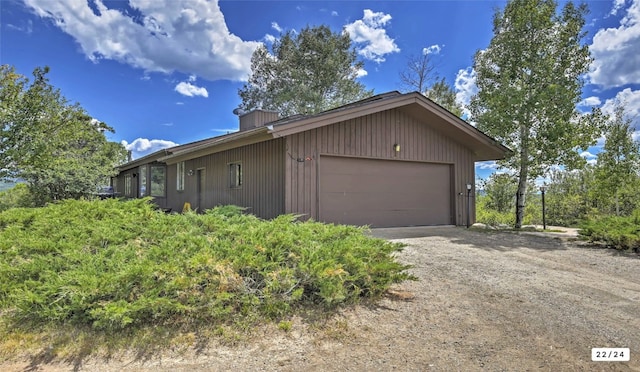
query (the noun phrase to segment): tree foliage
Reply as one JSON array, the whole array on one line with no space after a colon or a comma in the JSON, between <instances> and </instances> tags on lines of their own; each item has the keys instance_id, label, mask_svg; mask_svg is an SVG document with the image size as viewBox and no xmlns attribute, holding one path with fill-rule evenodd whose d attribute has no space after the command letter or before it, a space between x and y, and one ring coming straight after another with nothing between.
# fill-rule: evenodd
<instances>
[{"instance_id":1,"label":"tree foliage","mask_svg":"<svg viewBox=\"0 0 640 372\"><path fill-rule=\"evenodd\" d=\"M635 203L628 201L630 195L626 195L629 191L634 194L638 192L640 164L640 144L632 139L633 130L630 119L626 117L624 105L618 104L613 114L605 126L605 140L603 151L598 154L598 160L596 170L597 191L600 198L605 200L607 205L612 207L616 215L621 215L621 208L626 210L626 215L635 208ZM631 191L629 186L633 186Z\"/></svg>"},{"instance_id":2,"label":"tree foliage","mask_svg":"<svg viewBox=\"0 0 640 372\"><path fill-rule=\"evenodd\" d=\"M444 78L442 78L432 85L424 94L427 97L440 105L445 108L458 117L462 117L463 110L460 104L456 100L456 94L453 88L448 84Z\"/></svg>"},{"instance_id":3,"label":"tree foliage","mask_svg":"<svg viewBox=\"0 0 640 372\"><path fill-rule=\"evenodd\" d=\"M502 165L518 173L518 191L516 195L516 228L521 227L524 215L527 181L543 174L553 165L578 166L582 160L575 150L594 144L598 130L596 122L597 115L580 116L575 107L580 100L583 83L580 76L587 72L591 60L588 47L582 43L584 20L587 10L585 4L577 7L571 2L566 3L561 12L556 13L557 3L552 0L510 0L502 12L496 11L493 27L494 35L488 48L476 53L474 67L477 74L478 93L472 100L470 109L474 121L478 122L478 128L514 150L514 155L503 161Z\"/></svg>"},{"instance_id":4,"label":"tree foliage","mask_svg":"<svg viewBox=\"0 0 640 372\"><path fill-rule=\"evenodd\" d=\"M456 101L456 94L453 88L446 82L445 78L439 78L436 70L436 66L431 59L429 53L422 53L420 57L414 56L409 56L405 68L399 72L399 77L403 90L414 91L419 92L448 110L458 117L462 115L462 107Z\"/></svg>"},{"instance_id":5,"label":"tree foliage","mask_svg":"<svg viewBox=\"0 0 640 372\"><path fill-rule=\"evenodd\" d=\"M477 221L491 226L508 225L513 225L515 221L514 211L515 207L514 201L516 197L517 189L517 178L513 175L506 173L495 173L485 179L478 182L483 191L478 197L476 203ZM532 182L530 182L527 189L527 197L530 202L526 205L526 215L523 223L529 225L542 223L541 204L540 195L537 194L538 190Z\"/></svg>"},{"instance_id":6,"label":"tree foliage","mask_svg":"<svg viewBox=\"0 0 640 372\"><path fill-rule=\"evenodd\" d=\"M506 213L512 210L517 189L517 181L512 175L505 173L494 173L487 179L480 182L485 194L488 198L487 207L502 213Z\"/></svg>"},{"instance_id":7,"label":"tree foliage","mask_svg":"<svg viewBox=\"0 0 640 372\"><path fill-rule=\"evenodd\" d=\"M298 33L286 32L275 42L270 50L264 45L258 47L252 55L251 64L252 71L248 81L239 91L241 99L240 109L249 110L258 108L277 111L283 116L290 116L296 114L313 114L362 99L371 95L372 91L366 89L364 85L357 81L358 73L363 67L363 62L357 60L355 51L351 46L351 41L347 33L339 34L333 33L327 26L305 27Z\"/></svg>"},{"instance_id":8,"label":"tree foliage","mask_svg":"<svg viewBox=\"0 0 640 372\"><path fill-rule=\"evenodd\" d=\"M425 95L434 80L437 80L438 76L436 66L428 53L423 52L420 56L410 55L407 59L405 68L399 72L400 82L404 90L417 91Z\"/></svg>"},{"instance_id":9,"label":"tree foliage","mask_svg":"<svg viewBox=\"0 0 640 372\"><path fill-rule=\"evenodd\" d=\"M2 65L0 69L0 130L2 135L0 145L0 179L21 179L27 182L35 204L40 205L50 201L85 196L95 192L98 184L106 182L109 176L114 175L114 166L125 159L127 153L120 144L107 141L104 132L114 130L104 123L92 119L81 106L68 102L59 91L50 84L46 76L48 68L36 68L33 73L34 78L32 82L16 72L12 66Z\"/></svg>"},{"instance_id":10,"label":"tree foliage","mask_svg":"<svg viewBox=\"0 0 640 372\"><path fill-rule=\"evenodd\" d=\"M593 205L592 193L594 171L592 166L587 166L578 170L569 171L563 170L554 170L550 175L546 193L546 214L547 222L552 225L565 226L575 226L586 216L591 212Z\"/></svg>"}]
</instances>

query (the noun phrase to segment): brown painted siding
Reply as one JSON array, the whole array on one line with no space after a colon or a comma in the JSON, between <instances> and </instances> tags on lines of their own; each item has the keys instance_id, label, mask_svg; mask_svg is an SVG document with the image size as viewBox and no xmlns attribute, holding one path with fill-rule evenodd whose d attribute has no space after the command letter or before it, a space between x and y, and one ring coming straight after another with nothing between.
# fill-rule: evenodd
<instances>
[{"instance_id":1,"label":"brown painted siding","mask_svg":"<svg viewBox=\"0 0 640 372\"><path fill-rule=\"evenodd\" d=\"M240 131L256 128L273 121L278 120L279 116L277 112L271 111L259 110L255 110L242 115L239 119L240 123L239 125Z\"/></svg>"},{"instance_id":2,"label":"brown painted siding","mask_svg":"<svg viewBox=\"0 0 640 372\"><path fill-rule=\"evenodd\" d=\"M115 184L114 186L116 191L120 197L130 198L134 198L138 196L139 189L137 175L139 168L135 168L127 170L119 174L116 178ZM125 195L125 180L127 175L131 175L131 195Z\"/></svg>"},{"instance_id":3,"label":"brown painted siding","mask_svg":"<svg viewBox=\"0 0 640 372\"><path fill-rule=\"evenodd\" d=\"M114 179L114 184L115 190L120 197L131 198L136 198L140 196L139 173L141 167L143 166L147 166L147 176L146 178L147 182L146 189L150 190L151 181L150 168L153 166L164 166L164 163L159 163L154 161L134 168L129 169L121 173L116 177ZM162 208L167 208L166 192L164 197L153 197L155 204ZM125 195L125 183L126 175L131 175L131 195ZM165 174L165 190L167 190L168 183L166 173ZM146 196L149 196L149 190L148 192Z\"/></svg>"},{"instance_id":4,"label":"brown painted siding","mask_svg":"<svg viewBox=\"0 0 640 372\"><path fill-rule=\"evenodd\" d=\"M176 191L176 176L177 168L176 164L167 165L167 207L175 211L182 211L185 202L189 202L194 209L204 210L219 205L233 204L249 208L247 211L263 218L272 218L284 212L284 189L285 139L277 139L229 150L185 161L185 182L184 191ZM229 163L239 162L242 164L243 184L240 188L230 188L229 169ZM205 169L204 178L205 189L202 197L202 205L198 205L197 184L198 169ZM193 175L188 175L189 170L193 170Z\"/></svg>"},{"instance_id":5,"label":"brown painted siding","mask_svg":"<svg viewBox=\"0 0 640 372\"><path fill-rule=\"evenodd\" d=\"M318 162L321 161L320 154L351 156L369 158L441 163L453 165L453 207L456 224L461 225L466 224L466 183L474 184L474 164L471 151L453 139L445 136L430 127L429 123L423 122L405 113L400 109L392 109L300 133L287 136L287 141L285 209L286 213L304 214L311 218L318 219ZM471 223L475 221L475 209L472 204ZM400 144L400 153L393 150L393 144Z\"/></svg>"}]
</instances>

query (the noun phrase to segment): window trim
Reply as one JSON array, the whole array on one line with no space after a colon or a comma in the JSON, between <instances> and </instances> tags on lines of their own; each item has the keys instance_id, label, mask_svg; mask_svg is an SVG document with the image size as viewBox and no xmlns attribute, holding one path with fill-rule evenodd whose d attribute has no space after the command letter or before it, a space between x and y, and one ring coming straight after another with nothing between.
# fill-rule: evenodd
<instances>
[{"instance_id":1,"label":"window trim","mask_svg":"<svg viewBox=\"0 0 640 372\"><path fill-rule=\"evenodd\" d=\"M184 161L176 163L176 191L184 191L185 187L185 162Z\"/></svg>"},{"instance_id":2,"label":"window trim","mask_svg":"<svg viewBox=\"0 0 640 372\"><path fill-rule=\"evenodd\" d=\"M241 161L234 162L228 163L228 168L229 182L228 184L230 189L241 189L244 183L243 176L243 169Z\"/></svg>"},{"instance_id":3,"label":"window trim","mask_svg":"<svg viewBox=\"0 0 640 372\"><path fill-rule=\"evenodd\" d=\"M152 164L154 165L150 165L150 175L149 179L150 183L149 191L149 195L153 197L162 197L162 198L166 197L167 179L167 171L166 166L159 164ZM154 168L158 168L162 170L163 177L162 188L162 194L154 194L154 187L153 189L154 179L153 181Z\"/></svg>"},{"instance_id":4,"label":"window trim","mask_svg":"<svg viewBox=\"0 0 640 372\"><path fill-rule=\"evenodd\" d=\"M138 174L139 184L138 196L143 197L149 194L148 189L148 175L149 169L148 165L140 165Z\"/></svg>"},{"instance_id":5,"label":"window trim","mask_svg":"<svg viewBox=\"0 0 640 372\"><path fill-rule=\"evenodd\" d=\"M132 196L132 191L131 193L132 187L132 174L130 173L128 173L124 175L124 195L128 197Z\"/></svg>"}]
</instances>

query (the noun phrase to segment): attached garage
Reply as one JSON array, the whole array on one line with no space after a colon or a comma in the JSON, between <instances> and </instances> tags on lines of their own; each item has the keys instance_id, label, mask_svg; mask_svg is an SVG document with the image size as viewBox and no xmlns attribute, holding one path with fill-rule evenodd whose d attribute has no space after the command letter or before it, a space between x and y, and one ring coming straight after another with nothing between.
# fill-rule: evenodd
<instances>
[{"instance_id":1,"label":"attached garage","mask_svg":"<svg viewBox=\"0 0 640 372\"><path fill-rule=\"evenodd\" d=\"M114 185L130 197L142 196L125 190L137 190L135 175L155 165L166 166L166 197L154 199L162 207L181 211L185 203L198 206L200 211L218 205L235 204L262 218L272 218L284 213L295 215L299 218L335 223L381 227L436 225L464 225L475 221L474 162L502 159L511 151L419 93L388 92L313 115L297 115L280 119L275 111L256 110L241 114L238 132L165 149L122 165Z\"/></svg>"},{"instance_id":2,"label":"attached garage","mask_svg":"<svg viewBox=\"0 0 640 372\"><path fill-rule=\"evenodd\" d=\"M321 156L319 164L319 219L325 222L382 227L430 225L446 225L454 223L452 211L452 165L422 162L331 156Z\"/></svg>"}]
</instances>

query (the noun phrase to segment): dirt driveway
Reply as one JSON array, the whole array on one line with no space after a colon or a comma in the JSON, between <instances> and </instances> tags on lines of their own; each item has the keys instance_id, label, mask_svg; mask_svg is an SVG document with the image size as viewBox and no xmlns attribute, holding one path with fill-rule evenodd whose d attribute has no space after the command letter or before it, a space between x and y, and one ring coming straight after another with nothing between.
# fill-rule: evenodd
<instances>
[{"instance_id":1,"label":"dirt driveway","mask_svg":"<svg viewBox=\"0 0 640 372\"><path fill-rule=\"evenodd\" d=\"M254 339L236 346L212 345L203 349L171 352L145 360L124 356L119 360L91 360L75 366L83 370L117 370L192 371L204 370L363 371L383 370L448 371L525 371L640 370L640 258L608 250L587 248L559 238L524 234L470 231L460 228L406 230L402 241L408 245L399 257L402 261L415 265L413 272L421 280L403 284L374 307L361 306L341 313L324 327L310 326L299 319L294 320L292 330L285 332L274 327L257 331ZM625 347L631 350L631 362L591 362L592 347ZM0 364L0 370L22 370L31 367L37 370L66 370L74 368L72 364ZM373 233L392 237L388 230Z\"/></svg>"}]
</instances>

